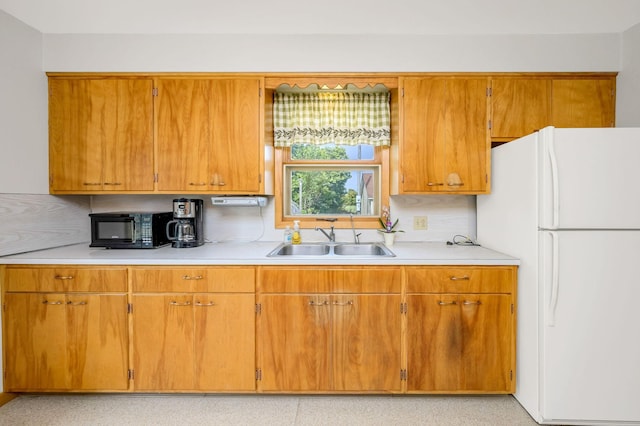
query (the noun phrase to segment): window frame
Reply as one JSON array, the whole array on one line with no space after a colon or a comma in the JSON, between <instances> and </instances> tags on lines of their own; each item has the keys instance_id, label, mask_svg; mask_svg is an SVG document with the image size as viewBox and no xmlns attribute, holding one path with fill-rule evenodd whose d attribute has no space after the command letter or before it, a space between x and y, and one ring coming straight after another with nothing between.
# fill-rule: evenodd
<instances>
[{"instance_id":1,"label":"window frame","mask_svg":"<svg viewBox=\"0 0 640 426\"><path fill-rule=\"evenodd\" d=\"M289 167L304 166L324 168L328 166L360 168L364 166L379 167L379 206L389 205L389 147L374 147L374 160L291 160L291 148L275 148L275 227L278 229L293 225L293 220L298 220L302 229L312 229L319 225L318 221L324 218L334 218L338 219L332 225L337 229L351 228L350 215L307 215L301 216L285 215L284 203L287 199L286 195L292 189L286 190L285 168ZM378 216L353 216L353 225L359 229L375 229L379 228Z\"/></svg>"}]
</instances>

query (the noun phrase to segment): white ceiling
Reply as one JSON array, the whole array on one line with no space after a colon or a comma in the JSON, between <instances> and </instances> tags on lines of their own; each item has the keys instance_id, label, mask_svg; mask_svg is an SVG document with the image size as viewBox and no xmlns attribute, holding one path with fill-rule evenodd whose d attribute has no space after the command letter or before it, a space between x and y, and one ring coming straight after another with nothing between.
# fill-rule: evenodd
<instances>
[{"instance_id":1,"label":"white ceiling","mask_svg":"<svg viewBox=\"0 0 640 426\"><path fill-rule=\"evenodd\" d=\"M311 2L307 0L71 0L0 0L0 9L46 34L67 33L137 34L397 34L401 35L452 34L571 34L620 33L640 22L640 0L324 0Z\"/></svg>"}]
</instances>

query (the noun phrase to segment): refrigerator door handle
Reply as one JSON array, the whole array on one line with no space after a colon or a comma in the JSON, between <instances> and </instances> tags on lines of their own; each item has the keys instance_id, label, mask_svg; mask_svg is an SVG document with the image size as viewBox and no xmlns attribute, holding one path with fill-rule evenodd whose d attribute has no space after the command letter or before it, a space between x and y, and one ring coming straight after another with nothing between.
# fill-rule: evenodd
<instances>
[{"instance_id":1,"label":"refrigerator door handle","mask_svg":"<svg viewBox=\"0 0 640 426\"><path fill-rule=\"evenodd\" d=\"M559 244L558 233L554 231L547 231L551 237L552 245L551 249L552 273L551 291L547 315L547 326L554 327L559 293Z\"/></svg>"},{"instance_id":2,"label":"refrigerator door handle","mask_svg":"<svg viewBox=\"0 0 640 426\"><path fill-rule=\"evenodd\" d=\"M553 203L552 216L553 214L552 220L551 229L556 229L559 225L559 189L558 172L557 157L555 152L554 145L553 137L547 137L546 139L547 143L549 160L550 160L550 169L552 184L552 195Z\"/></svg>"}]
</instances>

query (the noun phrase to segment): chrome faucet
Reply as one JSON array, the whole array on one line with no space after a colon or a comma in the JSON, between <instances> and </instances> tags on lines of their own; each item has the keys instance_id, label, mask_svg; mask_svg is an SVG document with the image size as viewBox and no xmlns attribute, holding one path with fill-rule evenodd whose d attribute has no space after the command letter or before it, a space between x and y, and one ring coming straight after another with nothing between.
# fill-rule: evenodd
<instances>
[{"instance_id":1,"label":"chrome faucet","mask_svg":"<svg viewBox=\"0 0 640 426\"><path fill-rule=\"evenodd\" d=\"M335 236L334 227L335 226L331 225L329 234L323 229L319 227L315 227L315 230L321 232L328 238L330 242L335 242ZM338 220L335 218L318 218L317 220L327 221L332 223Z\"/></svg>"},{"instance_id":2,"label":"chrome faucet","mask_svg":"<svg viewBox=\"0 0 640 426\"><path fill-rule=\"evenodd\" d=\"M335 236L334 227L333 224L330 228L330 232L328 233L323 229L319 227L315 227L315 230L318 231L322 232L329 240L331 242L335 242Z\"/></svg>"},{"instance_id":3,"label":"chrome faucet","mask_svg":"<svg viewBox=\"0 0 640 426\"><path fill-rule=\"evenodd\" d=\"M355 244L359 244L360 243L359 239L359 235L360 237L361 233L356 233L354 225L353 214L350 214L350 218L353 235Z\"/></svg>"}]
</instances>

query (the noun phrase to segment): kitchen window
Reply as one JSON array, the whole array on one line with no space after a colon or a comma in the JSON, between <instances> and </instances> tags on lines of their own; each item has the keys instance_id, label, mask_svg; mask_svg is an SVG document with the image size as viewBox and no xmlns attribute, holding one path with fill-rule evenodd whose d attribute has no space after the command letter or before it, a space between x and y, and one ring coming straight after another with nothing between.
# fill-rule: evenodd
<instances>
[{"instance_id":1,"label":"kitchen window","mask_svg":"<svg viewBox=\"0 0 640 426\"><path fill-rule=\"evenodd\" d=\"M277 190L276 221L278 226L289 224L294 220L299 220L302 227L315 227L319 218L336 218L334 225L338 228L351 226L351 216L358 228L376 228L381 206L388 203L388 180L383 178L388 174L388 148L390 141L389 92L319 92L310 93L274 93L274 144L276 148L276 186Z\"/></svg>"}]
</instances>

